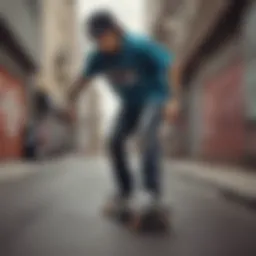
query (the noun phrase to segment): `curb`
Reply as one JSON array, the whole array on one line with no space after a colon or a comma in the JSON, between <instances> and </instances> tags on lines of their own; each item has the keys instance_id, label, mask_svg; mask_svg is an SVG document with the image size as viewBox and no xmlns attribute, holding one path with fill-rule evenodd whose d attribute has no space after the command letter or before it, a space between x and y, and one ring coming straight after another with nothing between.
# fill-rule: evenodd
<instances>
[{"instance_id":1,"label":"curb","mask_svg":"<svg viewBox=\"0 0 256 256\"><path fill-rule=\"evenodd\" d=\"M246 195L244 195L231 189L221 188L219 188L221 194L225 199L238 204L249 209L256 211L256 199L255 197L251 197Z\"/></svg>"},{"instance_id":2,"label":"curb","mask_svg":"<svg viewBox=\"0 0 256 256\"><path fill-rule=\"evenodd\" d=\"M256 194L247 191L242 189L239 189L239 185L237 185L237 189L235 184L231 184L225 183L225 181L221 182L221 175L217 180L213 178L209 175L210 176L204 175L200 175L198 171L197 172L193 171L194 168L201 169L202 173L206 170L204 165L197 167L193 166L193 164L182 164L176 163L170 165L174 167L172 170L173 172L187 179L192 180L196 182L200 182L200 184L206 184L211 187L218 190L218 191L222 197L231 202L240 204L242 206L256 211ZM233 175L231 170L230 175L231 180ZM213 170L206 172L214 172L214 168Z\"/></svg>"},{"instance_id":3,"label":"curb","mask_svg":"<svg viewBox=\"0 0 256 256\"><path fill-rule=\"evenodd\" d=\"M201 184L206 184L211 187L217 190L219 193L224 199L229 201L240 205L240 206L248 208L248 209L256 211L256 196L254 197L245 194L238 190L237 191L233 188L227 186L221 185L216 182L215 182L210 179L199 177L195 175L183 173L179 173L180 176L188 178L192 180Z\"/></svg>"}]
</instances>

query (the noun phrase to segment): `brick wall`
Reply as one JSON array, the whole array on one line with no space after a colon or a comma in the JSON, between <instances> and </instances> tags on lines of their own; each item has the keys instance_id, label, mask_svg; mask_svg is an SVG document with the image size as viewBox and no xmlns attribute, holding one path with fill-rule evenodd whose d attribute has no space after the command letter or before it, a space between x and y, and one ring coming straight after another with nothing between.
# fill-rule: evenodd
<instances>
[{"instance_id":1,"label":"brick wall","mask_svg":"<svg viewBox=\"0 0 256 256\"><path fill-rule=\"evenodd\" d=\"M203 110L202 120L203 128L202 126L201 156L208 159L208 158L216 160L235 161L243 158L245 145L245 133L244 110L244 84L242 83L243 67L241 63L233 63L218 74L216 74L211 78L209 78L205 81L202 100Z\"/></svg>"},{"instance_id":2,"label":"brick wall","mask_svg":"<svg viewBox=\"0 0 256 256\"><path fill-rule=\"evenodd\" d=\"M17 159L22 157L23 153L24 129L26 121L25 93L24 87L19 81L12 76L4 69L0 67L0 160L13 159Z\"/></svg>"},{"instance_id":3,"label":"brick wall","mask_svg":"<svg viewBox=\"0 0 256 256\"><path fill-rule=\"evenodd\" d=\"M245 101L244 97L245 91L245 87L243 82L244 64L242 61L242 48L240 37L234 37L211 56L204 60L199 67L198 71L191 81L188 92L186 109L187 117L187 128L186 132L187 138L186 144L188 155L206 159L231 161L242 160L244 154L245 140L244 105Z\"/></svg>"}]
</instances>

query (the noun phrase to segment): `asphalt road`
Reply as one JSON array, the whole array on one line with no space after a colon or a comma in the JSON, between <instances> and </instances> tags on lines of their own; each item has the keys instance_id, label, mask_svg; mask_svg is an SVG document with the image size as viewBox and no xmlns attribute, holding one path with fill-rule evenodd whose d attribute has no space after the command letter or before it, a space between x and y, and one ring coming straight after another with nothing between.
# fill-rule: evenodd
<instances>
[{"instance_id":1,"label":"asphalt road","mask_svg":"<svg viewBox=\"0 0 256 256\"><path fill-rule=\"evenodd\" d=\"M168 236L156 235L138 235L102 217L100 210L103 202L111 188L111 177L107 163L99 159L87 159L71 158L56 162L49 162L37 167L35 171L18 179L0 181L0 256L79 256L83 255L126 256L158 255L165 256L256 256L256 216L254 212L226 200L219 193L217 189L206 184L187 179L181 175L172 172L171 165L167 166L165 176L166 194L172 205L172 233Z\"/></svg>"}]
</instances>

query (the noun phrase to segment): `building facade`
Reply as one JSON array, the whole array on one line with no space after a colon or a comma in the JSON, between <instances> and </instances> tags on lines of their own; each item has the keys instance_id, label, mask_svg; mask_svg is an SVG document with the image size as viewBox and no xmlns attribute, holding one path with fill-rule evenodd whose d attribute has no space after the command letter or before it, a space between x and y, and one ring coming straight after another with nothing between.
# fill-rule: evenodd
<instances>
[{"instance_id":1,"label":"building facade","mask_svg":"<svg viewBox=\"0 0 256 256\"><path fill-rule=\"evenodd\" d=\"M86 42L80 38L82 30L78 14L78 1L70 0L44 0L42 6L42 33L43 37L42 50L42 68L39 77L39 82L48 92L56 103L60 105L66 105L67 92L78 74L81 70L83 65ZM74 130L77 148L85 154L90 153L96 153L98 148L100 127L99 123L98 96L96 90L92 89L81 95L80 96L77 103L78 110L77 117L77 122Z\"/></svg>"},{"instance_id":2,"label":"building facade","mask_svg":"<svg viewBox=\"0 0 256 256\"><path fill-rule=\"evenodd\" d=\"M13 159L17 159L23 157L24 132L28 121L30 117L31 101L30 95L33 85L33 78L40 64L40 26L40 8L39 1L34 1L11 0L7 1L1 1L0 6L0 10L1 14L0 23L1 45L0 50L0 160Z\"/></svg>"},{"instance_id":3,"label":"building facade","mask_svg":"<svg viewBox=\"0 0 256 256\"><path fill-rule=\"evenodd\" d=\"M77 137L76 135L78 149L81 154L85 156L88 155L96 155L102 153L102 143L103 139L101 131L102 119L102 115L100 105L100 95L98 90L92 84L91 87L81 94L78 103L77 129Z\"/></svg>"},{"instance_id":4,"label":"building facade","mask_svg":"<svg viewBox=\"0 0 256 256\"><path fill-rule=\"evenodd\" d=\"M49 0L41 1L42 7L42 44L41 51L42 67L39 76L39 81L40 85L46 88L57 103L63 104L65 101L66 93L69 86L74 78L80 63L80 57L81 50L78 39L78 24L76 10L76 1L70 0L57 0L53 1Z\"/></svg>"},{"instance_id":5,"label":"building facade","mask_svg":"<svg viewBox=\"0 0 256 256\"><path fill-rule=\"evenodd\" d=\"M255 164L256 160L256 103L255 98L256 100L256 77L255 73L256 63L256 36L255 32L256 20L256 3L255 0L250 9L248 7L248 11L244 22L243 31L245 39L244 43L245 63L245 79L244 79L246 91L245 97L246 101L246 119L247 121L246 126L248 130L246 137L246 151L248 159Z\"/></svg>"},{"instance_id":6,"label":"building facade","mask_svg":"<svg viewBox=\"0 0 256 256\"><path fill-rule=\"evenodd\" d=\"M246 124L246 115L253 115L253 101L245 97L248 90L244 85L245 56L244 45L244 28L247 27L249 32L249 22L243 22L248 15L247 8L251 1L204 1L200 0L186 1L162 1L157 2L163 6L158 11L159 18L155 18L155 27L151 25L151 29L156 37L161 40L176 52L176 58L181 68L184 105L181 122L176 127L177 133L181 136L173 136L180 141L169 144L180 145L172 150L183 155L217 161L241 162L246 159L248 143L249 130ZM254 64L247 57L248 69ZM250 21L253 28L253 11L251 11ZM248 45L253 40L248 31ZM249 82L251 91L253 83ZM249 106L252 111L248 113Z\"/></svg>"}]
</instances>

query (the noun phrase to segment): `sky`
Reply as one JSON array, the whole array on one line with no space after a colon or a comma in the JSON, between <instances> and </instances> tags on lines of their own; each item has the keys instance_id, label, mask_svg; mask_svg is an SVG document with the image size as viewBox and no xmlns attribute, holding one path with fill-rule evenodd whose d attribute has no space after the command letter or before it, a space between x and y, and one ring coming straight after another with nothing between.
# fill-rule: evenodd
<instances>
[{"instance_id":1,"label":"sky","mask_svg":"<svg viewBox=\"0 0 256 256\"><path fill-rule=\"evenodd\" d=\"M94 10L100 9L102 8L106 8L110 10L117 15L117 16L128 28L138 32L143 31L143 25L144 21L143 16L143 11L144 1L146 0L79 0L79 17L82 19L87 16Z\"/></svg>"},{"instance_id":2,"label":"sky","mask_svg":"<svg viewBox=\"0 0 256 256\"><path fill-rule=\"evenodd\" d=\"M141 33L145 32L144 25L144 2L147 0L78 0L78 14L80 23L81 23L90 15L92 11L99 9L107 9L111 10L124 25L127 29L132 31L136 33ZM96 82L98 90L101 96L101 106L103 117L102 124L102 132L107 133L111 125L114 116L118 108L119 103L116 98L111 92L111 91L106 83L100 79ZM80 35L82 47L85 52L89 49L88 45L90 45L82 35Z\"/></svg>"}]
</instances>

